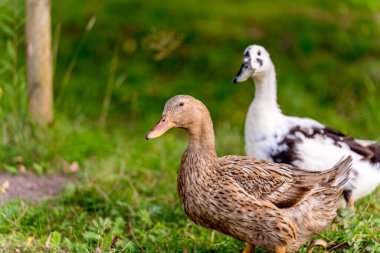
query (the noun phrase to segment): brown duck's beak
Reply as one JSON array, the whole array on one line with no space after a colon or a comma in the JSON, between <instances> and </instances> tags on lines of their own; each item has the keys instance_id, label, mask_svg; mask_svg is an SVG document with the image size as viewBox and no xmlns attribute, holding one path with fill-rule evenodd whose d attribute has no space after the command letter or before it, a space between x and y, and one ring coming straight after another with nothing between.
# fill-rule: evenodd
<instances>
[{"instance_id":1,"label":"brown duck's beak","mask_svg":"<svg viewBox=\"0 0 380 253\"><path fill-rule=\"evenodd\" d=\"M145 138L148 140L159 137L167 131L175 126L165 114L156 125L146 134Z\"/></svg>"}]
</instances>

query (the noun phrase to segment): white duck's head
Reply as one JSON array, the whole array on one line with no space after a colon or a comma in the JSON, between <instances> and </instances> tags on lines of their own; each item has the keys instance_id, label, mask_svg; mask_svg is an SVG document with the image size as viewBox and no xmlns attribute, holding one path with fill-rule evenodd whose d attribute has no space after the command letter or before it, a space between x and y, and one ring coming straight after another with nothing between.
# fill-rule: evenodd
<instances>
[{"instance_id":1,"label":"white duck's head","mask_svg":"<svg viewBox=\"0 0 380 253\"><path fill-rule=\"evenodd\" d=\"M254 78L259 78L267 74L272 71L274 67L269 54L263 46L257 45L250 45L245 49L243 57L243 61L240 69L232 81L234 83L238 83L246 81L250 77Z\"/></svg>"}]
</instances>

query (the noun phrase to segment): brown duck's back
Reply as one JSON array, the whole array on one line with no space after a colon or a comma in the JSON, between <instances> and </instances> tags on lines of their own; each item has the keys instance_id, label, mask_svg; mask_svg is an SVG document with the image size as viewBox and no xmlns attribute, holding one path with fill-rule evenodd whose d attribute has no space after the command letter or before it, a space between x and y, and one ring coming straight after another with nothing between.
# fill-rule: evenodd
<instances>
[{"instance_id":1,"label":"brown duck's back","mask_svg":"<svg viewBox=\"0 0 380 253\"><path fill-rule=\"evenodd\" d=\"M321 172L314 172L304 171L285 164L275 164L249 157L235 156L227 156L219 158L221 166L226 174L234 178L241 188L259 200L268 201L281 211L284 220L287 226L295 230L295 240L287 240L287 252L295 251L313 235L321 232L328 227L335 217L339 198L343 190L343 186L348 180L350 171L351 157L343 160L329 170ZM270 247L263 247L270 251L274 249Z\"/></svg>"}]
</instances>

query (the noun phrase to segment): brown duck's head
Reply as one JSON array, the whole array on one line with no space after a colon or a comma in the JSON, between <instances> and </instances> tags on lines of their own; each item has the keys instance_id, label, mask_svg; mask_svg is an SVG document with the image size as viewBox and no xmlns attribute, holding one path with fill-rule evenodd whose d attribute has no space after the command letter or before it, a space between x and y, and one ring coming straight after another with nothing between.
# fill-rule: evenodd
<instances>
[{"instance_id":1,"label":"brown duck's head","mask_svg":"<svg viewBox=\"0 0 380 253\"><path fill-rule=\"evenodd\" d=\"M176 95L170 99L166 102L162 116L158 123L145 135L147 140L159 137L167 131L172 128L182 128L188 130L196 126L202 122L205 116L210 114L209 113L205 105L200 101L188 95Z\"/></svg>"}]
</instances>

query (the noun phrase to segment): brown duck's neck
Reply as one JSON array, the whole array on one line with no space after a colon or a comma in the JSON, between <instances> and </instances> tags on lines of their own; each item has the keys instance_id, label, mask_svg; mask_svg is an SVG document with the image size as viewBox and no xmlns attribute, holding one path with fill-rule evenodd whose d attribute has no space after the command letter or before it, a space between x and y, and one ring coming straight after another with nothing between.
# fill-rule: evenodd
<instances>
[{"instance_id":1,"label":"brown duck's neck","mask_svg":"<svg viewBox=\"0 0 380 253\"><path fill-rule=\"evenodd\" d=\"M207 118L209 119L205 120L198 125L195 126L188 129L188 130L190 137L188 149L195 150L202 150L207 151L206 153L214 155L216 158L215 141L215 137L212 123L211 118Z\"/></svg>"}]
</instances>

